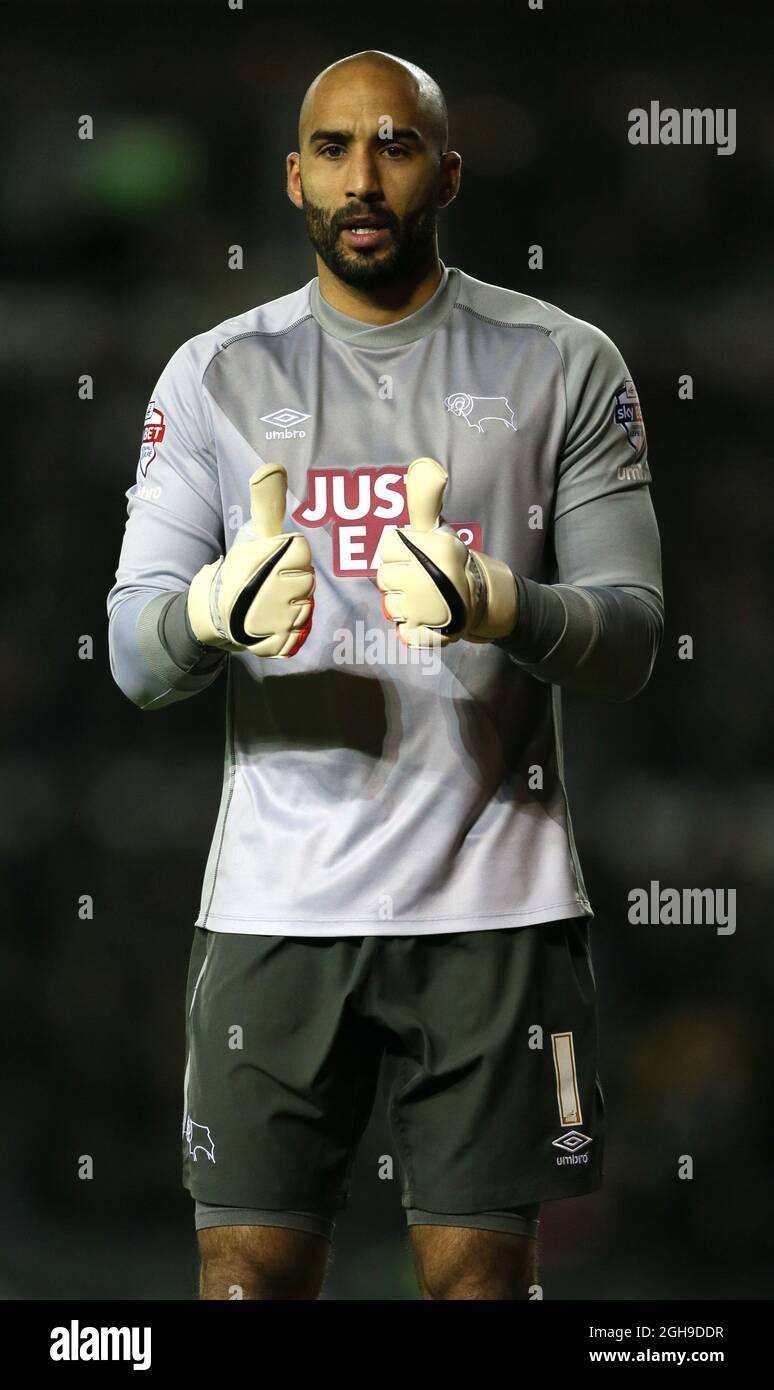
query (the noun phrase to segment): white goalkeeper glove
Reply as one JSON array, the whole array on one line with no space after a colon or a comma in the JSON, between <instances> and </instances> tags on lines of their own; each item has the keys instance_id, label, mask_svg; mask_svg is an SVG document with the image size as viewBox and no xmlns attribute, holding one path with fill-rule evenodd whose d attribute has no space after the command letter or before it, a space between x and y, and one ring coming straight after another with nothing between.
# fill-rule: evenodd
<instances>
[{"instance_id":1,"label":"white goalkeeper glove","mask_svg":"<svg viewBox=\"0 0 774 1390\"><path fill-rule=\"evenodd\" d=\"M249 479L251 519L239 529L226 556L204 566L191 581L187 602L188 621L197 639L205 645L230 651L248 651L257 656L282 658L294 656L306 640L311 627L316 582L308 540L301 532L281 533L286 508L287 474L283 466L269 464L257 470Z\"/></svg>"},{"instance_id":2,"label":"white goalkeeper glove","mask_svg":"<svg viewBox=\"0 0 774 1390\"><path fill-rule=\"evenodd\" d=\"M388 531L382 540L376 582L382 592L384 616L395 622L400 639L409 647L442 646L460 639L481 643L509 635L517 624L518 602L514 574L504 562L469 549L451 528L441 521L441 506L448 473L436 460L419 457L408 466L405 484L410 525Z\"/></svg>"}]
</instances>

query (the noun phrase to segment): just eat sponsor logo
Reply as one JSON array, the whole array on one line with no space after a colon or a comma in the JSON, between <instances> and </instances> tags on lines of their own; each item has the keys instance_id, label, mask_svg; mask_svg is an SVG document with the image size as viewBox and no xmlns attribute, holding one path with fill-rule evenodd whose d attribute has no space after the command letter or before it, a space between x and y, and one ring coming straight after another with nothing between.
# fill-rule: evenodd
<instances>
[{"instance_id":1,"label":"just eat sponsor logo","mask_svg":"<svg viewBox=\"0 0 774 1390\"><path fill-rule=\"evenodd\" d=\"M307 476L307 496L292 513L293 520L304 527L318 527L330 524L332 541L334 574L339 577L374 575L380 563L379 549L385 529L409 525L405 491L405 469L386 468L365 468L353 470L309 468ZM469 548L481 549L481 530L479 524L449 521L450 525Z\"/></svg>"}]
</instances>

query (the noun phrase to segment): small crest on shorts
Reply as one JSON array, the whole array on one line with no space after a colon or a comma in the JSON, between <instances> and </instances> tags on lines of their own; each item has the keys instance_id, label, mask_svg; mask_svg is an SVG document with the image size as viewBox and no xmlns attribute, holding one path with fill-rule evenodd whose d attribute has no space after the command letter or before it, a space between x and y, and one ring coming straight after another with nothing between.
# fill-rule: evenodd
<instances>
[{"instance_id":1,"label":"small crest on shorts","mask_svg":"<svg viewBox=\"0 0 774 1390\"><path fill-rule=\"evenodd\" d=\"M188 1143L188 1154L194 1162L198 1161L197 1150L202 1150L211 1163L215 1163L214 1150L214 1142L209 1127L193 1121L189 1113L186 1120L185 1137Z\"/></svg>"}]
</instances>

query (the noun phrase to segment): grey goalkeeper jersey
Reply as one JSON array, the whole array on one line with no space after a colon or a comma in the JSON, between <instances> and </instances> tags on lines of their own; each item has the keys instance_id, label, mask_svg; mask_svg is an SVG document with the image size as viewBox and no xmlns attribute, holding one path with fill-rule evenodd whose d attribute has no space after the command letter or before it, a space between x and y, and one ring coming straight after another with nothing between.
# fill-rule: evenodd
<instances>
[{"instance_id":1,"label":"grey goalkeeper jersey","mask_svg":"<svg viewBox=\"0 0 774 1390\"><path fill-rule=\"evenodd\" d=\"M444 264L438 290L418 311L390 325L372 327L341 313L322 298L316 277L299 290L247 311L184 343L162 372L148 407L119 565L108 597L110 666L119 688L143 710L161 709L206 688L226 670L225 776L196 923L215 931L313 936L435 933L522 926L592 913L573 839L563 777L560 693L562 686L619 702L634 697L649 679L663 631L659 538L651 502L645 433L635 385L617 348L601 330L531 296L484 283ZM458 641L440 650L410 651L399 642L374 581L384 528L406 523L404 474L412 458L431 455L449 471L442 517L468 545L505 561L515 573L520 615L514 634L491 645ZM197 569L225 552L248 513L248 478L262 463L283 463L290 481L284 531L301 530L309 539L317 578L312 632L296 656L286 661L219 653L199 645L187 624L184 595Z\"/></svg>"}]
</instances>

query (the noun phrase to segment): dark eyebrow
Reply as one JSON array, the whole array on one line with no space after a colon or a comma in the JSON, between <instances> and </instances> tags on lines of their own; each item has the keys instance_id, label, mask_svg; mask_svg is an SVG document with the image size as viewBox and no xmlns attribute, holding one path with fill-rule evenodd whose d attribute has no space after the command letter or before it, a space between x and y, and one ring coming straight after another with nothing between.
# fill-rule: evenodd
<instances>
[{"instance_id":1,"label":"dark eyebrow","mask_svg":"<svg viewBox=\"0 0 774 1390\"><path fill-rule=\"evenodd\" d=\"M319 128L310 134L308 143L327 142L348 146L352 139L352 132ZM402 140L419 145L423 143L422 138L418 131L413 128L394 128L391 141L385 141L377 134L372 138L379 143L389 143L393 141Z\"/></svg>"}]
</instances>

